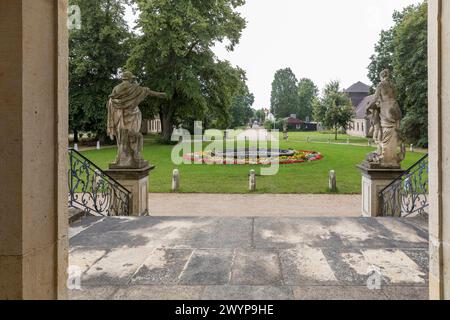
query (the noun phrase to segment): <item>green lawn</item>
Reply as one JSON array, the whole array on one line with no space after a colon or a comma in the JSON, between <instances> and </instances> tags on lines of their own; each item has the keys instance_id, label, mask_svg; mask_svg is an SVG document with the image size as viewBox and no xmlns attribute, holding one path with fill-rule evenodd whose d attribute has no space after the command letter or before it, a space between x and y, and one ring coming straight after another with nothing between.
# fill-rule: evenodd
<instances>
[{"instance_id":1,"label":"green lawn","mask_svg":"<svg viewBox=\"0 0 450 320\"><path fill-rule=\"evenodd\" d=\"M258 193L299 193L312 194L328 193L328 174L330 170L335 170L337 174L339 193L344 194L360 194L361 182L361 175L355 165L361 163L367 154L376 149L366 146L355 146L346 144L348 138L354 143L367 144L367 140L343 135L339 135L341 145L329 144L328 139L334 140L334 136L320 133L290 133L290 142L281 142L281 148L290 148L300 150L311 150L321 152L324 156L323 160L308 163L288 165L281 165L278 175L272 176L258 176L257 181ZM248 193L248 174L250 169L258 169L258 166L244 165L187 165L175 166L171 161L171 154L172 146L166 146L157 144L154 137L146 137L143 157L157 167L150 175L150 192L171 192L171 176L174 169L179 168L181 175L181 192L188 193ZM102 168L106 169L109 163L115 159L116 153L116 148L106 148L101 150L86 151L82 153ZM416 153L408 153L404 165L405 169L421 158L424 154ZM306 143L307 137L311 137L313 141L322 141L320 142Z\"/></svg>"}]
</instances>

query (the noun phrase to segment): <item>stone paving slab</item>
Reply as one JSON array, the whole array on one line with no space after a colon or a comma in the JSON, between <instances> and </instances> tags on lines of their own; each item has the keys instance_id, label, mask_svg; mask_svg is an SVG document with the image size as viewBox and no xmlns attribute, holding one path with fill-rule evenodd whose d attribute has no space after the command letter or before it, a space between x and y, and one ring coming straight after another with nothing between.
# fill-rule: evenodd
<instances>
[{"instance_id":1,"label":"stone paving slab","mask_svg":"<svg viewBox=\"0 0 450 320\"><path fill-rule=\"evenodd\" d=\"M230 283L232 285L268 286L280 286L284 284L282 278L279 256L277 251L273 250L241 249L238 249L234 259L233 270Z\"/></svg>"},{"instance_id":2,"label":"stone paving slab","mask_svg":"<svg viewBox=\"0 0 450 320\"><path fill-rule=\"evenodd\" d=\"M78 267L82 273L81 283L83 291L71 291L70 299L217 299L221 300L256 299L426 299L428 283L428 244L424 222L413 220L350 218L241 218L187 217L142 217L138 218L111 218L83 220L71 228L70 251L70 264ZM375 271L379 269L381 290L369 290L367 286Z\"/></svg>"},{"instance_id":3,"label":"stone paving slab","mask_svg":"<svg viewBox=\"0 0 450 320\"><path fill-rule=\"evenodd\" d=\"M292 288L285 286L236 286L232 285L230 286L212 286L206 287L201 297L202 300L223 300L227 301L246 300L293 300L294 298Z\"/></svg>"},{"instance_id":4,"label":"stone paving slab","mask_svg":"<svg viewBox=\"0 0 450 320\"><path fill-rule=\"evenodd\" d=\"M120 288L111 298L113 300L200 300L204 289L204 287L190 286L183 286L128 286Z\"/></svg>"},{"instance_id":5,"label":"stone paving slab","mask_svg":"<svg viewBox=\"0 0 450 320\"><path fill-rule=\"evenodd\" d=\"M179 280L179 277L189 259L192 255L193 251L189 249L169 249L157 248L147 258L144 263L134 275L131 281L131 284L136 285L170 285L177 284Z\"/></svg>"},{"instance_id":6,"label":"stone paving slab","mask_svg":"<svg viewBox=\"0 0 450 320\"><path fill-rule=\"evenodd\" d=\"M227 284L230 279L234 252L231 250L210 250L195 250L185 268L180 276L180 285L220 285Z\"/></svg>"}]
</instances>

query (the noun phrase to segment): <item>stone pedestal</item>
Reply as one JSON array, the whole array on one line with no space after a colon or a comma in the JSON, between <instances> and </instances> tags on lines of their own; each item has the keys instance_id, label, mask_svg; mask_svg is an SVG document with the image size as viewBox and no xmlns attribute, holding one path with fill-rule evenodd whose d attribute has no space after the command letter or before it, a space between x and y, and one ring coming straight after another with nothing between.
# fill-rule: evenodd
<instances>
[{"instance_id":1,"label":"stone pedestal","mask_svg":"<svg viewBox=\"0 0 450 320\"><path fill-rule=\"evenodd\" d=\"M380 208L379 193L394 180L405 172L399 168L378 168L370 166L369 164L364 163L358 166L362 173L362 217L376 217L380 215Z\"/></svg>"},{"instance_id":2,"label":"stone pedestal","mask_svg":"<svg viewBox=\"0 0 450 320\"><path fill-rule=\"evenodd\" d=\"M110 169L106 171L106 173L121 184L128 190L131 192L131 208L130 216L143 216L148 215L149 211L148 204L148 191L149 175L151 171L156 167L154 166L147 166L141 169Z\"/></svg>"}]
</instances>

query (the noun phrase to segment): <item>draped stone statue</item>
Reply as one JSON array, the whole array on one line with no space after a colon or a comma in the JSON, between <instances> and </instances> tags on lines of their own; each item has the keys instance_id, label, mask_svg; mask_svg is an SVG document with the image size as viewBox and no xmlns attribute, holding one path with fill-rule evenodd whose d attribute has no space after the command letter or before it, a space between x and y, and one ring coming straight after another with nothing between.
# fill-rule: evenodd
<instances>
[{"instance_id":1,"label":"draped stone statue","mask_svg":"<svg viewBox=\"0 0 450 320\"><path fill-rule=\"evenodd\" d=\"M141 152L143 148L143 136L140 132L142 121L142 114L139 108L139 104L146 98L150 96L165 98L167 94L153 91L136 83L135 78L131 72L124 72L122 76L122 83L115 87L111 95L107 104L108 112L107 132L110 137L117 140L118 152L116 162L109 167L112 169L137 169L144 168L150 164L141 157Z\"/></svg>"},{"instance_id":2,"label":"draped stone statue","mask_svg":"<svg viewBox=\"0 0 450 320\"><path fill-rule=\"evenodd\" d=\"M406 151L399 132L402 115L400 107L396 99L395 89L390 80L390 74L389 70L383 70L380 75L381 81L377 88L376 92L370 105L367 111L367 115L371 117L372 130L374 139L378 146L377 152L368 154L367 161L370 166L378 166L382 168L400 168L401 164L405 157Z\"/></svg>"}]
</instances>

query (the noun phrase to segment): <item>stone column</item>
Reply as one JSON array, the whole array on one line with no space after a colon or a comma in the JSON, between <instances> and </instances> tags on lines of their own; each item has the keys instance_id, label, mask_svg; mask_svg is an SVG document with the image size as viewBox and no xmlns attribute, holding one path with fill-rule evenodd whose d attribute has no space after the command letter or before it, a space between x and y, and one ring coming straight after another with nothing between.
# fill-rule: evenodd
<instances>
[{"instance_id":1,"label":"stone column","mask_svg":"<svg viewBox=\"0 0 450 320\"><path fill-rule=\"evenodd\" d=\"M429 7L429 120L430 186L430 293L430 299L450 299L450 174L450 0L429 0Z\"/></svg>"},{"instance_id":2,"label":"stone column","mask_svg":"<svg viewBox=\"0 0 450 320\"><path fill-rule=\"evenodd\" d=\"M399 177L404 171L401 169L374 169L367 166L363 164L358 167L362 173L362 217L378 217L380 214L380 204L379 193L386 187L395 179Z\"/></svg>"},{"instance_id":3,"label":"stone column","mask_svg":"<svg viewBox=\"0 0 450 320\"><path fill-rule=\"evenodd\" d=\"M68 125L68 62L67 1L31 0L1 0L0 8L0 155L0 299L67 299L66 283L68 258L67 165Z\"/></svg>"}]
</instances>

